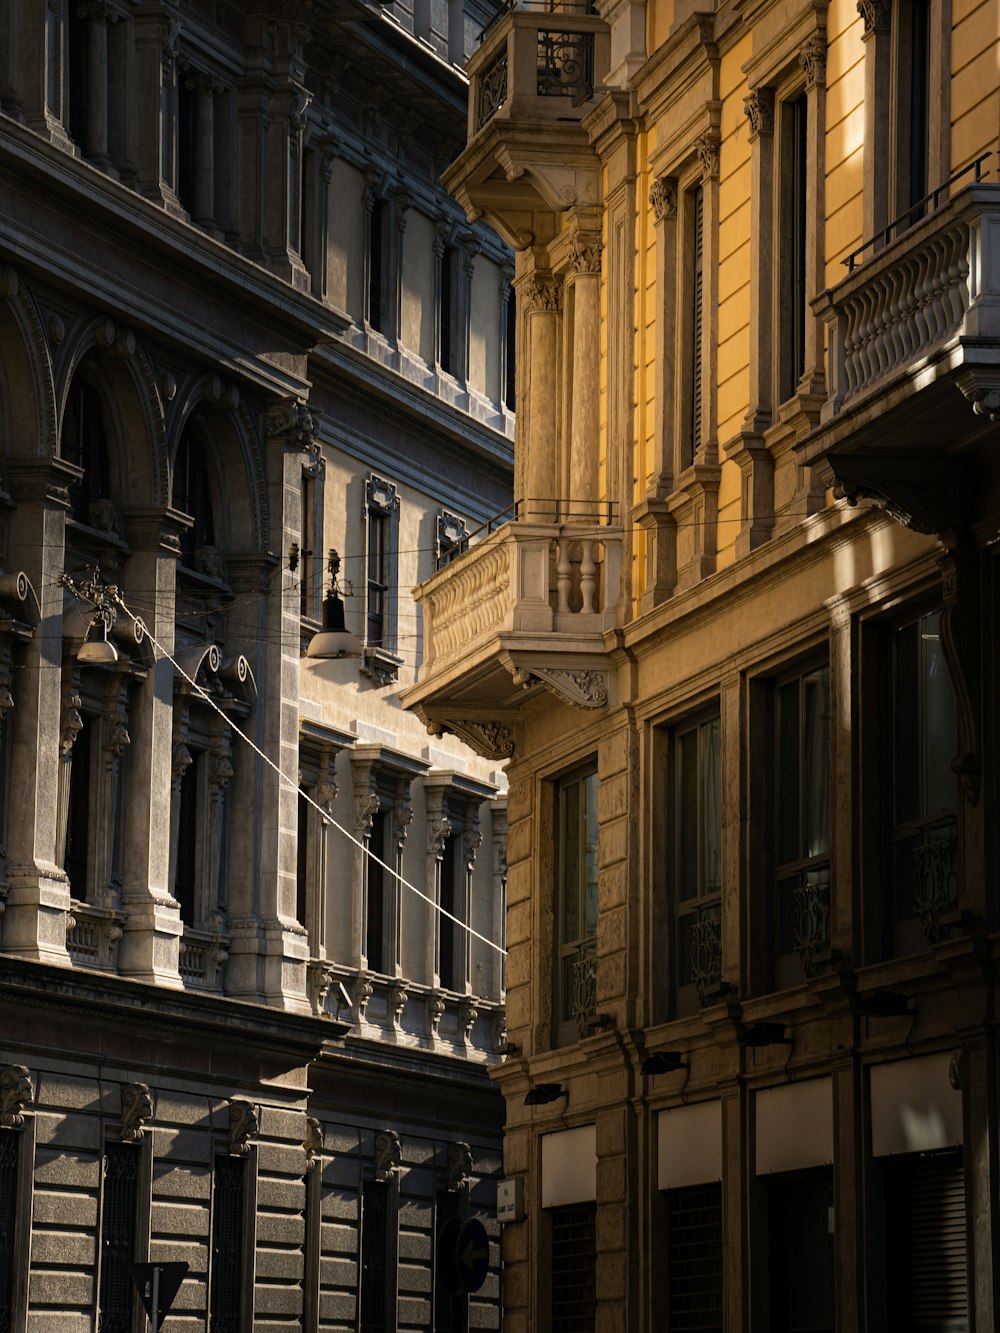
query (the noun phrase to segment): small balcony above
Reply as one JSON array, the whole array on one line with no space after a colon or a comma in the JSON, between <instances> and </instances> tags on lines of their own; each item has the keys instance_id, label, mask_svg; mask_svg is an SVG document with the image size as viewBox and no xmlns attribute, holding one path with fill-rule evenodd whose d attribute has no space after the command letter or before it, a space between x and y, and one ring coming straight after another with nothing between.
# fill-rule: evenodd
<instances>
[{"instance_id":1,"label":"small balcony above","mask_svg":"<svg viewBox=\"0 0 1000 1333\"><path fill-rule=\"evenodd\" d=\"M470 81L468 147L443 177L446 185L472 217L484 214L515 248L528 242L529 235L548 240L552 230L538 216L576 206L597 205L597 163L580 122L595 105L610 65L610 30L586 0L559 0L544 6L536 0L519 0L483 31L480 48L466 66Z\"/></svg>"},{"instance_id":2,"label":"small balcony above","mask_svg":"<svg viewBox=\"0 0 1000 1333\"><path fill-rule=\"evenodd\" d=\"M851 256L845 278L813 302L827 326L829 392L818 427L798 446L801 463L826 463L842 495L870 497L915 529L940 533L978 520L973 455L995 437L992 423L1000 421L1000 185L983 182L985 157L966 169L963 180L949 181L918 207L927 214L895 236L900 224L876 240L874 254Z\"/></svg>"},{"instance_id":3,"label":"small balcony above","mask_svg":"<svg viewBox=\"0 0 1000 1333\"><path fill-rule=\"evenodd\" d=\"M424 658L416 684L403 694L403 704L416 712L430 729L454 732L485 757L502 760L514 753L514 727L527 697L543 687L565 703L585 710L605 707L612 689L607 635L620 621L622 533L607 514L550 522L519 520L504 523L413 591L423 611Z\"/></svg>"}]
</instances>

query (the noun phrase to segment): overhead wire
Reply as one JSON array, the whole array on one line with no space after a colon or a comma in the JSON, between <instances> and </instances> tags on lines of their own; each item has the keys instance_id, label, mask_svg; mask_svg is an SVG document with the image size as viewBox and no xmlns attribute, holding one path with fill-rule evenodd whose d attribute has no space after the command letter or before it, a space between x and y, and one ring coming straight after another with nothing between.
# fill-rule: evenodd
<instances>
[{"instance_id":1,"label":"overhead wire","mask_svg":"<svg viewBox=\"0 0 1000 1333\"><path fill-rule=\"evenodd\" d=\"M179 675L188 682L204 702L213 709L239 738L267 765L276 773L280 782L295 792L317 811L326 826L333 826L366 856L386 871L402 886L414 894L434 911L468 933L472 937L505 957L506 950L449 911L429 895L418 888L374 853L312 798L306 791L284 773L278 765L226 714L212 697L176 660L158 641L139 616L133 612L117 589L108 589L110 600L142 631L162 658L170 662Z\"/></svg>"}]
</instances>

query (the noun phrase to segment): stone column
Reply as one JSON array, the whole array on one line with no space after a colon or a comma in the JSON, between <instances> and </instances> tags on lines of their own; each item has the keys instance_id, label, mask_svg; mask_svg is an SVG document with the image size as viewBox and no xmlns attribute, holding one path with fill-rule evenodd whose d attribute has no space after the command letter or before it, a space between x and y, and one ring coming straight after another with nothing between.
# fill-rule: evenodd
<instances>
[{"instance_id":1,"label":"stone column","mask_svg":"<svg viewBox=\"0 0 1000 1333\"><path fill-rule=\"evenodd\" d=\"M409 802L409 782L401 778L397 785L397 803L392 813L392 864L397 877L390 877L389 892L389 937L391 945L391 956L389 960L393 975L398 978L402 977L401 955L402 951L402 886L399 878L403 872L403 855L408 830L413 817Z\"/></svg>"},{"instance_id":2,"label":"stone column","mask_svg":"<svg viewBox=\"0 0 1000 1333\"><path fill-rule=\"evenodd\" d=\"M552 522L554 517L552 502L556 494L556 465L561 413L560 409L559 378L561 362L562 302L562 281L551 274L534 271L517 281L516 290L523 326L521 366L524 372L523 407L516 420L517 444L515 455L525 457L524 471L514 496L525 507L520 517Z\"/></svg>"},{"instance_id":3,"label":"stone column","mask_svg":"<svg viewBox=\"0 0 1000 1333\"><path fill-rule=\"evenodd\" d=\"M275 272L302 290L309 290L309 276L298 252L298 219L301 188L302 143L311 96L303 85L302 43L308 31L300 24L279 20L272 27L272 77L261 131L264 142L262 189L264 205L263 244L266 264ZM262 91L267 96L268 87L266 83Z\"/></svg>"},{"instance_id":4,"label":"stone column","mask_svg":"<svg viewBox=\"0 0 1000 1333\"><path fill-rule=\"evenodd\" d=\"M72 151L72 143L63 124L64 86L60 55L62 48L62 7L58 0L8 0L0 9L0 107L42 136L66 150Z\"/></svg>"},{"instance_id":5,"label":"stone column","mask_svg":"<svg viewBox=\"0 0 1000 1333\"><path fill-rule=\"evenodd\" d=\"M352 833L360 846L354 845L354 864L351 957L352 965L360 969L367 969L368 894L370 878L370 859L368 853L374 818L381 806L380 797L374 789L374 766L369 763L351 763L354 792L354 817Z\"/></svg>"},{"instance_id":6,"label":"stone column","mask_svg":"<svg viewBox=\"0 0 1000 1333\"><path fill-rule=\"evenodd\" d=\"M115 851L119 835L118 823L122 812L121 789L122 764L130 742L128 727L128 678L112 677L106 688L105 710L102 721L102 749L101 786L98 794L96 828L97 835L94 859L95 869L94 881L100 906L116 909L122 885L120 877L122 867L115 864Z\"/></svg>"},{"instance_id":7,"label":"stone column","mask_svg":"<svg viewBox=\"0 0 1000 1333\"><path fill-rule=\"evenodd\" d=\"M593 510L598 494L600 383L599 363L600 331L601 259L599 236L580 234L571 247L569 268L566 275L567 302L572 301L572 376L570 446L565 490L561 493L570 501L566 517L593 522Z\"/></svg>"},{"instance_id":8,"label":"stone column","mask_svg":"<svg viewBox=\"0 0 1000 1333\"><path fill-rule=\"evenodd\" d=\"M760 243L751 249L749 398L750 408L736 441L727 446L726 452L741 468L741 525L736 544L737 556L742 558L769 538L773 525L773 461L762 436L772 423L773 339L772 299L774 216L774 90L764 88L755 90L744 100L751 146L751 216L758 220Z\"/></svg>"},{"instance_id":9,"label":"stone column","mask_svg":"<svg viewBox=\"0 0 1000 1333\"><path fill-rule=\"evenodd\" d=\"M806 74L806 134L807 190L805 280L807 302L825 289L825 143L826 137L825 104L826 45L823 38L815 36L807 41L799 55L799 62ZM800 394L825 396L824 344L822 319L806 309L804 373L798 390Z\"/></svg>"},{"instance_id":10,"label":"stone column","mask_svg":"<svg viewBox=\"0 0 1000 1333\"><path fill-rule=\"evenodd\" d=\"M470 371L471 336L472 328L472 288L476 258L480 252L480 245L472 238L467 238L462 241L461 248L462 279L459 291L459 300L456 321L458 332L458 343L455 368L456 376L463 387L467 387Z\"/></svg>"},{"instance_id":11,"label":"stone column","mask_svg":"<svg viewBox=\"0 0 1000 1333\"><path fill-rule=\"evenodd\" d=\"M89 0L80 10L85 10L87 19L88 75L89 82L87 108L86 141L86 156L93 164L106 171L111 165L108 153L108 23L117 19L104 0Z\"/></svg>"},{"instance_id":12,"label":"stone column","mask_svg":"<svg viewBox=\"0 0 1000 1333\"><path fill-rule=\"evenodd\" d=\"M183 212L176 196L176 67L180 38L180 19L168 19L158 7L154 10L138 9L133 19L135 54L135 95L133 103L135 122L135 155L139 189L144 195L178 215Z\"/></svg>"},{"instance_id":13,"label":"stone column","mask_svg":"<svg viewBox=\"0 0 1000 1333\"><path fill-rule=\"evenodd\" d=\"M222 236L215 224L215 201L214 196L215 174L215 129L214 106L216 95L224 90L209 76L199 72L188 76L194 79L195 97L195 147L193 205L193 221L214 236Z\"/></svg>"},{"instance_id":14,"label":"stone column","mask_svg":"<svg viewBox=\"0 0 1000 1333\"><path fill-rule=\"evenodd\" d=\"M412 205L412 196L406 190L399 190L393 196L394 241L391 259L390 289L392 294L390 327L385 331L392 343L398 344L402 329L403 274L404 258L404 242L408 211Z\"/></svg>"},{"instance_id":15,"label":"stone column","mask_svg":"<svg viewBox=\"0 0 1000 1333\"><path fill-rule=\"evenodd\" d=\"M492 940L502 948L506 948L507 837L507 800L501 797L493 800L490 805L491 817L493 899ZM493 950L493 998L503 1001L505 989L505 954Z\"/></svg>"},{"instance_id":16,"label":"stone column","mask_svg":"<svg viewBox=\"0 0 1000 1333\"><path fill-rule=\"evenodd\" d=\"M467 925L471 925L471 908L473 896L473 880L475 865L482 839L482 834L478 826L478 808L470 801L465 821L466 826L462 838L463 874L461 888L461 900L456 902L454 915ZM456 942L462 961L462 969L460 979L461 988L467 995L471 990L472 964L471 953L472 937L469 930L459 930Z\"/></svg>"},{"instance_id":17,"label":"stone column","mask_svg":"<svg viewBox=\"0 0 1000 1333\"><path fill-rule=\"evenodd\" d=\"M16 506L10 518L8 557L11 569L23 569L39 600L39 623L25 649L17 682L17 704L11 719L11 771L17 775L17 798L11 801L7 868L8 894L3 920L4 951L35 961L66 965L66 920L70 902L68 880L57 863L58 808L61 732L63 588L56 582L63 571L65 518L69 505L69 470L58 458L40 460L11 460L4 466L8 485Z\"/></svg>"},{"instance_id":18,"label":"stone column","mask_svg":"<svg viewBox=\"0 0 1000 1333\"><path fill-rule=\"evenodd\" d=\"M511 299L513 295L513 266L504 263L500 270L500 314L498 351L498 382L496 396L496 404L514 411L514 403L508 404L506 400L507 383L510 368L508 364L508 333L509 321L516 316L516 305L511 310ZM515 356L513 369L516 377L517 369Z\"/></svg>"},{"instance_id":19,"label":"stone column","mask_svg":"<svg viewBox=\"0 0 1000 1333\"><path fill-rule=\"evenodd\" d=\"M178 810L172 798L172 771L175 765L173 704L174 668L160 652L174 653L175 576L181 526L161 510L132 510L125 514L125 530L131 550L122 594L129 606L141 618L160 645L146 680L137 686L129 713L130 751L128 781L128 814L125 830L123 890L120 905L126 914L118 955L120 973L157 984L179 987L179 938L183 929L177 903L172 897L171 824L165 813Z\"/></svg>"}]
</instances>

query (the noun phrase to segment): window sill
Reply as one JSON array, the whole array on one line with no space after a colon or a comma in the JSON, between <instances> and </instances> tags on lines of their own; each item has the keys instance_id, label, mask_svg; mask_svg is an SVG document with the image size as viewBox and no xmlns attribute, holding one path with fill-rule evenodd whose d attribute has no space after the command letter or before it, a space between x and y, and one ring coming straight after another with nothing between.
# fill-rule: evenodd
<instances>
[{"instance_id":1,"label":"window sill","mask_svg":"<svg viewBox=\"0 0 1000 1333\"><path fill-rule=\"evenodd\" d=\"M369 676L379 688L397 682L399 670L404 660L399 656L382 647L370 647L366 646L363 651L362 663L360 669L365 674Z\"/></svg>"}]
</instances>

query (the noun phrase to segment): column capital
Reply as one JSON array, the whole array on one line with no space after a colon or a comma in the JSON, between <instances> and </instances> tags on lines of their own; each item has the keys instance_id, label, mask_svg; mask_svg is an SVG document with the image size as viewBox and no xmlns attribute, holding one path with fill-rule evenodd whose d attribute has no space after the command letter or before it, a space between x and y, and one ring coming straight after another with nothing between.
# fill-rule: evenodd
<instances>
[{"instance_id":1,"label":"column capital","mask_svg":"<svg viewBox=\"0 0 1000 1333\"><path fill-rule=\"evenodd\" d=\"M826 79L826 67L827 45L823 38L817 34L810 37L804 44L799 54L798 60L806 75L806 87L807 91L819 86L824 86Z\"/></svg>"},{"instance_id":2,"label":"column capital","mask_svg":"<svg viewBox=\"0 0 1000 1333\"><path fill-rule=\"evenodd\" d=\"M676 180L672 177L662 177L654 181L649 193L649 203L654 215L656 223L675 220L677 215L678 199Z\"/></svg>"},{"instance_id":3,"label":"column capital","mask_svg":"<svg viewBox=\"0 0 1000 1333\"><path fill-rule=\"evenodd\" d=\"M772 135L774 128L774 91L768 88L761 88L753 90L750 95L744 98L744 112L750 124L750 140L752 141L762 135Z\"/></svg>"}]
</instances>

